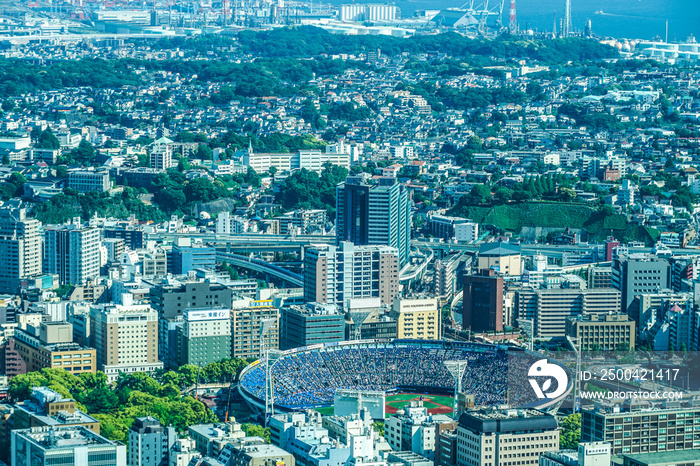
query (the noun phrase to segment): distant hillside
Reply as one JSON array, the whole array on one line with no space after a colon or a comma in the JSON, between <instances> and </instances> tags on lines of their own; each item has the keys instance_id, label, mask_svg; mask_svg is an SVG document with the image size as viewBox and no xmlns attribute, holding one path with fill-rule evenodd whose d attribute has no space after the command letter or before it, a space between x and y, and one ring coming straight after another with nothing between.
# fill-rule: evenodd
<instances>
[{"instance_id":1,"label":"distant hillside","mask_svg":"<svg viewBox=\"0 0 700 466\"><path fill-rule=\"evenodd\" d=\"M644 241L648 245L658 238L658 231L652 228L640 228L630 225L625 215L610 214L583 204L548 202L527 202L525 203L501 205L492 207L474 206L466 206L458 207L450 211L451 215L455 215L471 219L481 224L493 225L504 230L519 233L525 226L563 229L567 227L574 229L585 229L589 234L589 241L603 239L611 235L619 239Z\"/></svg>"}]
</instances>

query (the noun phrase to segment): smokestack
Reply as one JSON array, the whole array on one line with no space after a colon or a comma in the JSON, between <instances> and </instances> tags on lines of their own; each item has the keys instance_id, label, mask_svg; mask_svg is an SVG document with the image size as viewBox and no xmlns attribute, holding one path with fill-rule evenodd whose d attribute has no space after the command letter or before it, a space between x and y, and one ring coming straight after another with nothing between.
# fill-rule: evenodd
<instances>
[{"instance_id":1,"label":"smokestack","mask_svg":"<svg viewBox=\"0 0 700 466\"><path fill-rule=\"evenodd\" d=\"M516 0L511 0L510 13L510 21L509 25L510 33L513 34L517 34L518 30L517 24L516 9Z\"/></svg>"}]
</instances>

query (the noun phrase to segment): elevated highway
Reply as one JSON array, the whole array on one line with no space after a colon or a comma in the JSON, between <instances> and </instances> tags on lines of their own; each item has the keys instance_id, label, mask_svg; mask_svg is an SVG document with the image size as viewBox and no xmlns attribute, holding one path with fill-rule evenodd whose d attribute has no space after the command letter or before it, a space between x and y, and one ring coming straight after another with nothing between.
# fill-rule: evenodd
<instances>
[{"instance_id":1,"label":"elevated highway","mask_svg":"<svg viewBox=\"0 0 700 466\"><path fill-rule=\"evenodd\" d=\"M258 259L251 259L250 257L224 251L217 250L216 255L216 261L221 262L225 261L229 264L236 267L242 268L264 274L268 276L272 276L286 283L292 287L303 288L303 276L292 272L283 268Z\"/></svg>"},{"instance_id":2,"label":"elevated highway","mask_svg":"<svg viewBox=\"0 0 700 466\"><path fill-rule=\"evenodd\" d=\"M150 233L145 235L145 239L160 241L174 241L179 238L189 238L193 240L218 246L225 246L227 251L233 253L245 254L261 252L296 252L302 254L304 248L314 244L335 244L335 237L328 235L298 235L294 237L286 235L242 234L227 235L210 233Z\"/></svg>"},{"instance_id":3,"label":"elevated highway","mask_svg":"<svg viewBox=\"0 0 700 466\"><path fill-rule=\"evenodd\" d=\"M188 238L219 246L226 246L228 252L243 254L263 252L297 252L303 254L303 249L313 244L335 244L335 237L331 235L298 235L294 237L289 235L239 234L228 235L209 233L150 233L145 235L145 239L160 241L173 241L178 238ZM561 258L565 252L575 253L589 250L596 245L567 245L563 246L542 244L522 244L522 255L532 255L540 253L550 257ZM415 239L410 242L414 249L422 250L463 252L474 254L479 250L480 244L468 244L448 243L423 239ZM676 255L700 255L700 249L685 249L675 248L670 250ZM651 253L653 248L641 247L632 247L628 249L632 253Z\"/></svg>"},{"instance_id":4,"label":"elevated highway","mask_svg":"<svg viewBox=\"0 0 700 466\"><path fill-rule=\"evenodd\" d=\"M602 245L587 245L589 244L565 245L529 244L522 244L521 249L523 255L532 255L539 253L549 257L561 258L565 252L575 253L588 251L592 248L597 246L602 248ZM470 253L474 253L478 252L480 244L463 244L427 241L423 239L412 240L412 245L424 248L429 248L434 250L451 251L461 251ZM674 255L700 255L700 249L691 249L671 248ZM653 248L643 247L628 247L630 253L651 253Z\"/></svg>"},{"instance_id":5,"label":"elevated highway","mask_svg":"<svg viewBox=\"0 0 700 466\"><path fill-rule=\"evenodd\" d=\"M423 251L418 250L413 256L417 255L418 262L406 264L400 273L400 283L409 285L421 279L424 275L428 265L432 260L434 256L434 252L430 249L425 248Z\"/></svg>"}]
</instances>

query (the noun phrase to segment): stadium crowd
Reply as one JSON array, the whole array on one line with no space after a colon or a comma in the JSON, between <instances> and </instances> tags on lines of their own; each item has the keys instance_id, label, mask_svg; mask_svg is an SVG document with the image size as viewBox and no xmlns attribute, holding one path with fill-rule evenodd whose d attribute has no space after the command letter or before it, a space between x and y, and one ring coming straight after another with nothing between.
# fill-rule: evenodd
<instances>
[{"instance_id":1,"label":"stadium crowd","mask_svg":"<svg viewBox=\"0 0 700 466\"><path fill-rule=\"evenodd\" d=\"M526 393L517 389L513 390L512 382L519 380L527 385L527 369L534 359L525 353L519 352L514 355L502 348L464 345L455 346L387 345L378 343L370 344L333 346L287 354L273 366L272 375L275 405L297 409L332 405L336 389L377 390L383 391L408 390L431 392L439 391L453 393L455 382L445 365L445 361L458 360L468 361L467 368L462 381L462 391L475 396L475 403L489 405L517 401L519 405L529 401L522 398ZM262 400L265 393L265 361L245 372L240 382L241 386L250 394Z\"/></svg>"}]
</instances>

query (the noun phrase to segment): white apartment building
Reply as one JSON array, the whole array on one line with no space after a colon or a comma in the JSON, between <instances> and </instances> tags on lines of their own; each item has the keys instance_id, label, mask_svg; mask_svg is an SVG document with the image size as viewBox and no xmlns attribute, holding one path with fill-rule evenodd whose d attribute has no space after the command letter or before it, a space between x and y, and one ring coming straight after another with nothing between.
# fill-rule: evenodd
<instances>
[{"instance_id":1,"label":"white apartment building","mask_svg":"<svg viewBox=\"0 0 700 466\"><path fill-rule=\"evenodd\" d=\"M700 194L700 176L696 175L688 175L688 185L692 193L696 194Z\"/></svg>"},{"instance_id":2,"label":"white apartment building","mask_svg":"<svg viewBox=\"0 0 700 466\"><path fill-rule=\"evenodd\" d=\"M0 209L0 264L0 292L9 293L14 293L19 289L21 279L39 276L42 272L42 240L39 232L40 222L27 216L26 211L19 200L14 199L4 203Z\"/></svg>"},{"instance_id":3,"label":"white apartment building","mask_svg":"<svg viewBox=\"0 0 700 466\"><path fill-rule=\"evenodd\" d=\"M560 161L560 154L556 152L547 152L549 153L544 153L542 156L543 164L546 165L550 165L559 166L561 162Z\"/></svg>"},{"instance_id":4,"label":"white apartment building","mask_svg":"<svg viewBox=\"0 0 700 466\"><path fill-rule=\"evenodd\" d=\"M241 234L247 232L249 228L249 223L247 219L237 216L232 216L230 212L220 212L217 218L216 229L216 234L224 234L228 235L233 234Z\"/></svg>"},{"instance_id":5,"label":"white apartment building","mask_svg":"<svg viewBox=\"0 0 700 466\"><path fill-rule=\"evenodd\" d=\"M455 237L456 241L462 243L462 242L467 243L477 240L479 235L479 224L472 222L466 222L462 223L456 223L454 226Z\"/></svg>"},{"instance_id":6,"label":"white apartment building","mask_svg":"<svg viewBox=\"0 0 700 466\"><path fill-rule=\"evenodd\" d=\"M11 430L11 449L10 456L12 465L49 464L57 464L94 466L107 463L94 458L111 458L108 464L116 466L127 466L126 446L118 442L112 441L93 432L83 425L53 427L51 426L34 427L27 429Z\"/></svg>"},{"instance_id":7,"label":"white apartment building","mask_svg":"<svg viewBox=\"0 0 700 466\"><path fill-rule=\"evenodd\" d=\"M409 405L401 409L397 414L390 417L385 424L385 437L394 451L411 451L421 455L431 460L435 460L435 454L438 424L449 424L454 425L454 420L445 415L430 415L422 401L411 401Z\"/></svg>"},{"instance_id":8,"label":"white apartment building","mask_svg":"<svg viewBox=\"0 0 700 466\"><path fill-rule=\"evenodd\" d=\"M360 156L363 155L363 151L364 147L362 144L347 144L344 140L340 139L337 143L326 145L325 150L326 154L346 154L350 157L350 163L358 161ZM408 149L414 149L411 147L405 147Z\"/></svg>"},{"instance_id":9,"label":"white apartment building","mask_svg":"<svg viewBox=\"0 0 700 466\"><path fill-rule=\"evenodd\" d=\"M315 245L306 251L304 269L304 293L306 301L324 304L334 304L340 307L345 306L350 298L380 298L383 304L391 304L400 291L399 274L399 254L396 248L385 246L357 246L349 242L341 242L339 246L323 245Z\"/></svg>"},{"instance_id":10,"label":"white apartment building","mask_svg":"<svg viewBox=\"0 0 700 466\"><path fill-rule=\"evenodd\" d=\"M258 173L266 173L271 167L275 167L279 171L287 171L304 168L310 171L321 172L325 163L327 162L350 169L350 154L337 152L324 152L320 150L303 150L293 153L254 153L250 149L243 157L242 164L253 169Z\"/></svg>"},{"instance_id":11,"label":"white apartment building","mask_svg":"<svg viewBox=\"0 0 700 466\"><path fill-rule=\"evenodd\" d=\"M159 143L156 141L151 150L150 159L150 167L159 170L166 170L177 165L173 160L172 153L172 145L167 143Z\"/></svg>"},{"instance_id":12,"label":"white apartment building","mask_svg":"<svg viewBox=\"0 0 700 466\"><path fill-rule=\"evenodd\" d=\"M164 427L158 420L150 416L135 419L128 433L129 437L128 466L165 466L168 462L170 449L175 443L178 437L175 428L171 426Z\"/></svg>"}]
</instances>

